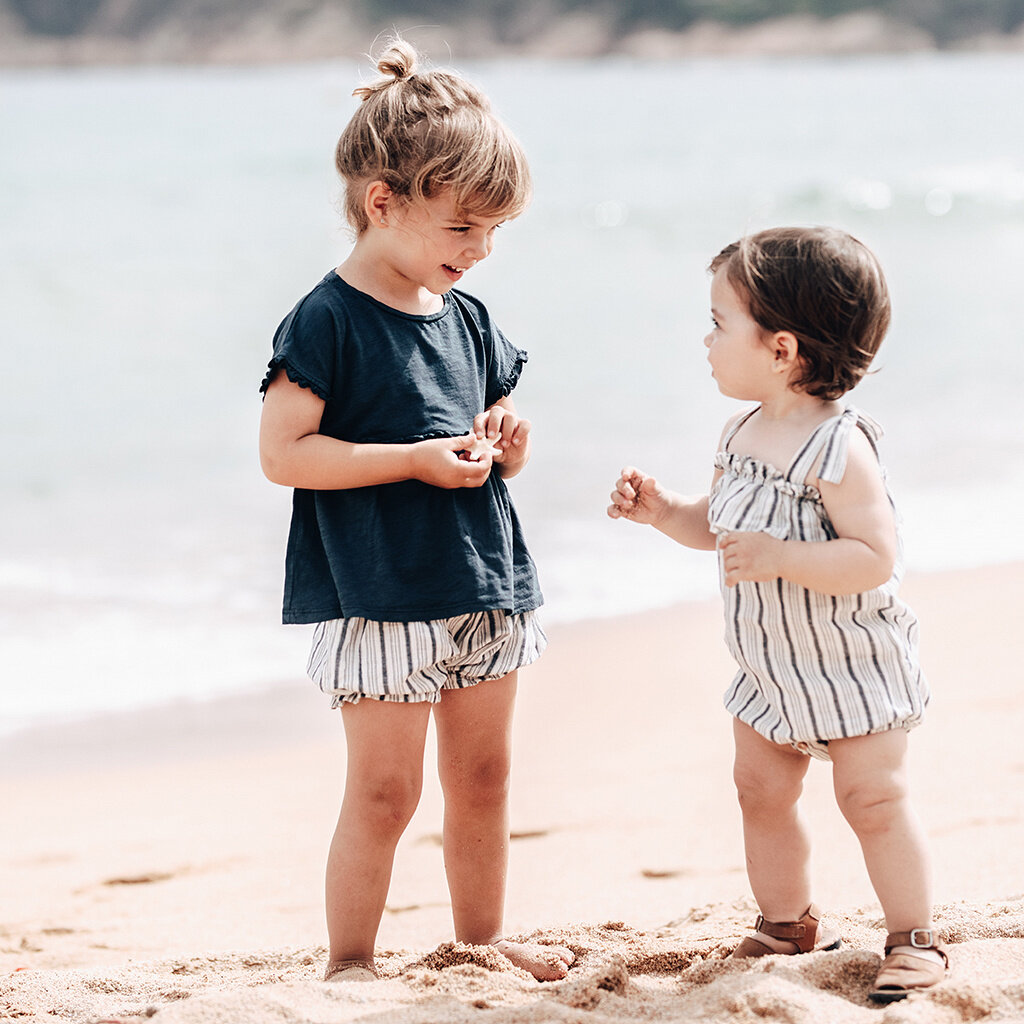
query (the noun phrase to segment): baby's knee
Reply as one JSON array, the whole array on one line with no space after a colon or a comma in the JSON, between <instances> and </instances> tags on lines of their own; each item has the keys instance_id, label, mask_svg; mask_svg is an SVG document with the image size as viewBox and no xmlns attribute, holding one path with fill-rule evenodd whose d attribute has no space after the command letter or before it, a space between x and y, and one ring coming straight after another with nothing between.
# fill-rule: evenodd
<instances>
[{"instance_id":1,"label":"baby's knee","mask_svg":"<svg viewBox=\"0 0 1024 1024\"><path fill-rule=\"evenodd\" d=\"M836 788L837 803L844 817L858 835L880 833L888 830L905 813L906 801L906 788L900 779L893 777L883 777Z\"/></svg>"},{"instance_id":2,"label":"baby's knee","mask_svg":"<svg viewBox=\"0 0 1024 1024\"><path fill-rule=\"evenodd\" d=\"M756 766L749 769L737 766L734 772L734 780L738 801L745 816L774 815L792 808L799 800L803 789L802 778L775 775L757 770Z\"/></svg>"}]
</instances>

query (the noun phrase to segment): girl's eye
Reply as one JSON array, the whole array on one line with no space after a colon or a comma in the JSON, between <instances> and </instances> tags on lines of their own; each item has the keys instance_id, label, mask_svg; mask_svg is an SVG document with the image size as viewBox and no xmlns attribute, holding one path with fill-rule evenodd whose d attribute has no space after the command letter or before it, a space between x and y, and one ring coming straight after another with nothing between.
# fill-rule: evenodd
<instances>
[{"instance_id":1,"label":"girl's eye","mask_svg":"<svg viewBox=\"0 0 1024 1024\"><path fill-rule=\"evenodd\" d=\"M471 228L468 226L459 226L450 228L451 232L462 234L468 232Z\"/></svg>"}]
</instances>

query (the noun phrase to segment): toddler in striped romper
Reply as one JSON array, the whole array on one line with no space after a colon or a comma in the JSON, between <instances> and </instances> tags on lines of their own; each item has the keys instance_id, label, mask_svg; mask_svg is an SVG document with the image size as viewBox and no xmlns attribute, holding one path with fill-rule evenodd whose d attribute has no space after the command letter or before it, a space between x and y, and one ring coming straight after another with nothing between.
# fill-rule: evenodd
<instances>
[{"instance_id":1,"label":"toddler in striped romper","mask_svg":"<svg viewBox=\"0 0 1024 1024\"><path fill-rule=\"evenodd\" d=\"M336 165L345 187L345 211L356 238L348 256L297 303L276 331L259 433L261 462L268 479L294 489L285 571L284 622L315 624L308 673L341 711L347 746L344 799L327 861L326 908L330 947L325 979L345 982L376 977L375 941L385 906L396 846L420 799L427 728L433 717L445 810L443 850L457 941L492 948L542 981L564 977L574 954L564 947L510 940L502 932L509 841L508 790L517 671L540 656L547 641L535 615L543 596L505 480L523 469L530 457L530 425L511 400L527 355L504 336L481 302L454 285L491 252L498 226L522 212L530 198L530 174L521 148L478 90L455 72L417 68L417 54L404 40L388 43L377 63L379 78L354 92L361 100L336 145Z\"/></svg>"},{"instance_id":2,"label":"toddler in striped romper","mask_svg":"<svg viewBox=\"0 0 1024 1024\"><path fill-rule=\"evenodd\" d=\"M948 961L932 925L928 860L922 832L908 799L906 779L907 732L921 721L929 693L917 660L917 620L897 595L901 573L898 522L875 446L881 432L872 420L840 400L865 374L889 327L890 303L883 273L871 251L844 232L832 229L777 228L761 232L727 246L710 264L713 330L705 338L712 375L723 395L757 404L728 421L722 436L709 495L683 498L632 466L621 471L608 515L650 525L688 547L718 551L729 650L739 666L724 702L734 717L735 777L742 813L749 880L760 910L755 929L731 954L736 958L838 949L841 939L823 924L810 898L808 832L797 809L802 782L812 757L831 761L838 804L857 836L888 927L884 962L868 997L885 1004L942 981Z\"/></svg>"}]
</instances>

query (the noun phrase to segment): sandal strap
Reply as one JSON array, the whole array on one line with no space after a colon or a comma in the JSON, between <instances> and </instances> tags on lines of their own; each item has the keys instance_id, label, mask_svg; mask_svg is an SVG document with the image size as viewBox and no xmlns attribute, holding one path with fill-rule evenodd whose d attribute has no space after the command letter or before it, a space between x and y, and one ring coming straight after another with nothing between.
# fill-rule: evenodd
<instances>
[{"instance_id":1,"label":"sandal strap","mask_svg":"<svg viewBox=\"0 0 1024 1024\"><path fill-rule=\"evenodd\" d=\"M899 946L908 946L913 948L938 952L948 964L948 958L934 928L918 928L903 932L890 932L887 936L885 942L885 955L888 956L892 948Z\"/></svg>"},{"instance_id":2,"label":"sandal strap","mask_svg":"<svg viewBox=\"0 0 1024 1024\"><path fill-rule=\"evenodd\" d=\"M812 946L816 934L820 913L813 903L798 921L788 922L773 922L765 920L763 915L758 915L755 925L755 931L778 939L791 941L795 943L802 949L801 940L809 939Z\"/></svg>"},{"instance_id":3,"label":"sandal strap","mask_svg":"<svg viewBox=\"0 0 1024 1024\"><path fill-rule=\"evenodd\" d=\"M779 939L794 940L803 938L807 930L807 926L802 922L769 922L759 915L755 923L755 931Z\"/></svg>"}]
</instances>

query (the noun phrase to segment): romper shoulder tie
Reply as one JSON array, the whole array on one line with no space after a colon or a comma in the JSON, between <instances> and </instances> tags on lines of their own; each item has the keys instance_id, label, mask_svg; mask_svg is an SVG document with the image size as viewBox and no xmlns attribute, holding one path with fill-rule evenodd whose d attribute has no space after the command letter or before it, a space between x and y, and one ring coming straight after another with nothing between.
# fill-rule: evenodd
<instances>
[{"instance_id":1,"label":"romper shoulder tie","mask_svg":"<svg viewBox=\"0 0 1024 1024\"><path fill-rule=\"evenodd\" d=\"M816 475L819 480L835 484L842 482L847 463L851 433L855 425L865 434L877 457L877 442L882 434L881 426L852 406L847 408L837 417L825 421L816 428L794 458L787 476L794 481L805 482L820 457L820 464Z\"/></svg>"},{"instance_id":2,"label":"romper shoulder tie","mask_svg":"<svg viewBox=\"0 0 1024 1024\"><path fill-rule=\"evenodd\" d=\"M760 406L757 406L738 416L721 441L721 449L724 453L728 451L728 447L733 438L740 428L759 410Z\"/></svg>"}]
</instances>

